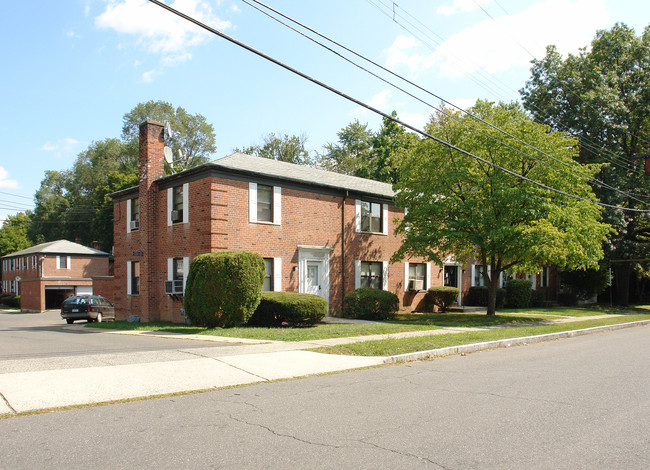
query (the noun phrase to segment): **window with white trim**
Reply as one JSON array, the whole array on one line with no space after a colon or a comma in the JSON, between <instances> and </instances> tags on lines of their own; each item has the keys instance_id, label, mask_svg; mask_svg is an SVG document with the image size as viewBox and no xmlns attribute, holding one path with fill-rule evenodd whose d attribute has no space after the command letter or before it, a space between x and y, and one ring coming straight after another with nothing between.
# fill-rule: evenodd
<instances>
[{"instance_id":1,"label":"window with white trim","mask_svg":"<svg viewBox=\"0 0 650 470\"><path fill-rule=\"evenodd\" d=\"M539 275L540 280L539 287L549 287L549 274L550 270L549 267L544 267L543 266Z\"/></svg>"},{"instance_id":2,"label":"window with white trim","mask_svg":"<svg viewBox=\"0 0 650 470\"><path fill-rule=\"evenodd\" d=\"M132 261L130 264L130 274L129 272L130 280L130 290L129 295L140 295L140 261Z\"/></svg>"},{"instance_id":3,"label":"window with white trim","mask_svg":"<svg viewBox=\"0 0 650 470\"><path fill-rule=\"evenodd\" d=\"M364 200L355 200L355 206L356 232L371 233L375 233L387 235L388 233L388 205Z\"/></svg>"},{"instance_id":4,"label":"window with white trim","mask_svg":"<svg viewBox=\"0 0 650 470\"><path fill-rule=\"evenodd\" d=\"M127 233L132 231L139 230L139 197L135 197L127 201Z\"/></svg>"},{"instance_id":5,"label":"window with white trim","mask_svg":"<svg viewBox=\"0 0 650 470\"><path fill-rule=\"evenodd\" d=\"M70 256L57 256L56 260L56 268L59 269L70 269Z\"/></svg>"},{"instance_id":6,"label":"window with white trim","mask_svg":"<svg viewBox=\"0 0 650 470\"><path fill-rule=\"evenodd\" d=\"M263 286L263 291L273 291L273 262L273 258L264 258L265 266L265 276Z\"/></svg>"},{"instance_id":7,"label":"window with white trim","mask_svg":"<svg viewBox=\"0 0 650 470\"><path fill-rule=\"evenodd\" d=\"M167 189L168 227L169 226L179 223L189 223L189 213L188 209L189 203L189 183L185 183L174 187Z\"/></svg>"},{"instance_id":8,"label":"window with white trim","mask_svg":"<svg viewBox=\"0 0 650 470\"><path fill-rule=\"evenodd\" d=\"M249 182L249 221L252 223L270 223L277 225L281 225L281 187Z\"/></svg>"},{"instance_id":9,"label":"window with white trim","mask_svg":"<svg viewBox=\"0 0 650 470\"><path fill-rule=\"evenodd\" d=\"M484 266L482 265L473 265L472 268L472 286L485 286L485 280L483 274L484 270Z\"/></svg>"},{"instance_id":10,"label":"window with white trim","mask_svg":"<svg viewBox=\"0 0 650 470\"><path fill-rule=\"evenodd\" d=\"M427 283L427 263L408 263L408 275L406 281L406 285L408 290L412 290L417 291L426 289Z\"/></svg>"},{"instance_id":11,"label":"window with white trim","mask_svg":"<svg viewBox=\"0 0 650 470\"><path fill-rule=\"evenodd\" d=\"M360 287L365 288L370 288L383 289L383 267L382 262L363 262L362 260L360 267L361 267L360 276Z\"/></svg>"}]
</instances>

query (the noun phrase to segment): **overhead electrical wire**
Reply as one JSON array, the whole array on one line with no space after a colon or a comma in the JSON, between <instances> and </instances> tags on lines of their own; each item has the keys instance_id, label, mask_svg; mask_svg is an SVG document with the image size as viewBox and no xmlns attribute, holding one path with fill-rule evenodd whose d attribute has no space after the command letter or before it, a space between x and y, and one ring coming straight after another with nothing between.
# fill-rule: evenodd
<instances>
[{"instance_id":1,"label":"overhead electrical wire","mask_svg":"<svg viewBox=\"0 0 650 470\"><path fill-rule=\"evenodd\" d=\"M403 11L426 29L437 37L443 39L418 19L393 2L392 15L375 4L373 0L366 0L368 2L396 23L406 31L418 39L423 44L433 51L436 50L411 30L395 19L399 17L422 33L421 29L415 26L402 15L398 12ZM608 162L614 165L622 168L629 169L631 161L622 156L617 155L607 149L597 147L595 143L588 137L580 135L581 146L604 158ZM479 70L483 78L502 85L501 90L511 91L504 82L495 77L486 76ZM476 80L468 73L463 74L483 88L502 98L504 97L495 92ZM392 9L382 0L376 0L389 10ZM567 128L560 128L559 130L571 133ZM541 113L541 109L534 105L532 107ZM434 40L433 43L442 44ZM605 155L609 153L609 158ZM640 195L646 197L650 197L645 195Z\"/></svg>"},{"instance_id":2,"label":"overhead electrical wire","mask_svg":"<svg viewBox=\"0 0 650 470\"><path fill-rule=\"evenodd\" d=\"M588 107L594 112L599 113L591 104L586 102L582 97L569 88L568 89L571 95L572 95ZM475 0L472 2L479 8L496 24L499 22L482 6ZM537 58L524 46L515 38L513 36L513 41L525 52L533 59ZM642 141L647 143L646 140L641 138L630 131L626 128L625 133ZM506 11L499 3L499 7L507 14L505 15L511 16L511 14ZM628 161L625 157L624 161ZM568 82L566 85L570 85Z\"/></svg>"},{"instance_id":3,"label":"overhead electrical wire","mask_svg":"<svg viewBox=\"0 0 650 470\"><path fill-rule=\"evenodd\" d=\"M455 105L436 94L426 89L349 48L273 8L257 0L250 1L267 9L348 52L397 78L457 109L477 121L481 122L539 153L548 157L566 167L593 181L599 186L619 193L641 203L645 202L625 192L581 171L575 167L531 145L519 138L464 109ZM555 170L560 171L549 162L542 160L520 150L460 120L454 115L416 96L404 89L356 63L336 51L289 25L253 4L248 0L241 1L300 35L322 47L358 68L368 73L374 77L428 106L457 121L473 130L478 132L492 140L516 152L542 164L549 166Z\"/></svg>"},{"instance_id":4,"label":"overhead electrical wire","mask_svg":"<svg viewBox=\"0 0 650 470\"><path fill-rule=\"evenodd\" d=\"M536 181L482 158L429 134L424 131L391 116L378 109L371 106L284 63L277 59L250 46L191 17L158 0L148 0L152 3L194 24L199 27L268 61L345 99L374 113L397 123L425 137L476 160L500 170L517 178L542 188L570 198L587 202L597 205L621 210L637 212L650 212L645 210L611 205L565 192Z\"/></svg>"}]
</instances>

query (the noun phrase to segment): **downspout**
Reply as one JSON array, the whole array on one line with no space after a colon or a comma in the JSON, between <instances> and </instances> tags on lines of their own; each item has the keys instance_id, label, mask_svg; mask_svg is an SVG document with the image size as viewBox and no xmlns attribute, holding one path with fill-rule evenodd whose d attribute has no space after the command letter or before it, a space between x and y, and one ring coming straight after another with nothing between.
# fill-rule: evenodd
<instances>
[{"instance_id":1,"label":"downspout","mask_svg":"<svg viewBox=\"0 0 650 470\"><path fill-rule=\"evenodd\" d=\"M342 293L341 304L341 310L343 306L343 300L345 297L346 292L345 289L346 278L345 271L346 266L345 263L345 207L346 201L349 193L347 190L345 196L344 195L342 205L341 228L341 283L342 281L341 289Z\"/></svg>"}]
</instances>

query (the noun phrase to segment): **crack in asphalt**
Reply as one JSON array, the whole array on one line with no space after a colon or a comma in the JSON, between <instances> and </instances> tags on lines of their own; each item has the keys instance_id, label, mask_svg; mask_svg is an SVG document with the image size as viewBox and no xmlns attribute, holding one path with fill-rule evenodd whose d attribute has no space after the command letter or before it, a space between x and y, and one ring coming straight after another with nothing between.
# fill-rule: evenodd
<instances>
[{"instance_id":1,"label":"crack in asphalt","mask_svg":"<svg viewBox=\"0 0 650 470\"><path fill-rule=\"evenodd\" d=\"M445 466L440 463L434 461L427 457L423 457L418 455L406 452L401 452L397 450L381 446L375 443L369 442L364 439L361 439L356 441L358 442L379 449L393 453L401 456L419 459L432 464L442 469L446 470L450 470L450 468Z\"/></svg>"},{"instance_id":2,"label":"crack in asphalt","mask_svg":"<svg viewBox=\"0 0 650 470\"><path fill-rule=\"evenodd\" d=\"M230 419L237 422L247 425L260 428L265 430L269 432L275 436L288 438L302 443L315 446L331 448L340 449L344 447L332 444L330 444L315 442L300 438L294 435L281 433L276 431L270 427L259 423L252 423L242 419L237 418L233 415L229 415Z\"/></svg>"}]
</instances>

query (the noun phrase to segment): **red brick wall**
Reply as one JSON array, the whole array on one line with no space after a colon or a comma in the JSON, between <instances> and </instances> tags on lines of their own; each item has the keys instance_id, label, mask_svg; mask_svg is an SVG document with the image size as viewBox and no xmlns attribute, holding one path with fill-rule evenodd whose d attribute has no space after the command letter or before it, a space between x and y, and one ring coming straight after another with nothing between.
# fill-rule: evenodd
<instances>
[{"instance_id":1,"label":"red brick wall","mask_svg":"<svg viewBox=\"0 0 650 470\"><path fill-rule=\"evenodd\" d=\"M330 307L333 312L341 309L343 294L355 290L354 260L387 262L400 245L400 239L392 235L394 228L393 219L402 216L402 212L390 205L388 220L388 235L355 233L355 199L309 191L282 187L282 225L249 222L249 181L207 176L188 183L188 223L178 223L168 226L167 186L159 188L152 178L162 174L162 149L164 145L161 124L149 122L141 126L141 180L138 192L140 199L140 229L127 234L127 200L117 200L114 205L114 230L115 252L113 297L118 318L125 318L132 314L139 315L143 321L182 321L181 301L164 294L164 281L168 279L167 259L177 257L194 257L203 253L221 251L253 251L264 257L282 258L282 290L297 292L299 287L298 270L299 252L298 245L329 247ZM404 293L404 265L400 262L389 266L388 289L396 293L407 310L420 308L424 293ZM127 261L140 261L141 283L139 295L127 295ZM431 263L431 285L442 285L441 269ZM345 250L345 266L341 253ZM148 151L152 158L147 160Z\"/></svg>"}]
</instances>

